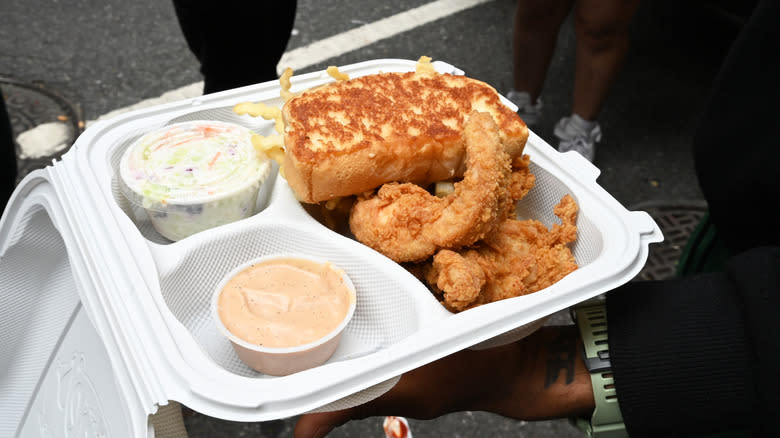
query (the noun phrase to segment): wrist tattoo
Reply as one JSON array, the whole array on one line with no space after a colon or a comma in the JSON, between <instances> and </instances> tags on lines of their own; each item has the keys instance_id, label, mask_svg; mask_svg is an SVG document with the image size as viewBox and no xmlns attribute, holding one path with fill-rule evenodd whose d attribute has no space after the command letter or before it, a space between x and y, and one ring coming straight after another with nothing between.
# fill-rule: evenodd
<instances>
[{"instance_id":1,"label":"wrist tattoo","mask_svg":"<svg viewBox=\"0 0 780 438\"><path fill-rule=\"evenodd\" d=\"M569 385L574 381L575 363L578 352L577 347L576 337L570 336L565 331L560 333L547 344L547 354L545 383L544 387L547 388L558 381L561 371L565 371L565 379L564 384Z\"/></svg>"}]
</instances>

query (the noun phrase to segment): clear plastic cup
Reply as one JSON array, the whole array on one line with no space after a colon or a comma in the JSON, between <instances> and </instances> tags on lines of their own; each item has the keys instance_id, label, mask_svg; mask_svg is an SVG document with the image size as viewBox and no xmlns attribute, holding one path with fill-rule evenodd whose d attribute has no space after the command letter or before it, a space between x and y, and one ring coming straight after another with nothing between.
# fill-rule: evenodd
<instances>
[{"instance_id":1,"label":"clear plastic cup","mask_svg":"<svg viewBox=\"0 0 780 438\"><path fill-rule=\"evenodd\" d=\"M227 274L215 288L211 301L211 313L219 331L232 345L237 355L243 362L256 371L273 376L285 376L321 365L331 357L339 345L343 332L352 318L356 309L357 296L354 285L346 273L329 263L303 255L293 254L279 254L261 257L240 265ZM255 265L268 262L285 262L292 259L312 262L321 269L327 269L340 276L340 280L348 299L348 309L338 324L319 338L302 344L286 346L272 346L260 345L248 341L230 331L220 315L220 297L227 283L238 274ZM264 321L258 317L258 324L271 326L278 323L275 321ZM311 308L310 312L314 314L318 312L318 308Z\"/></svg>"},{"instance_id":2,"label":"clear plastic cup","mask_svg":"<svg viewBox=\"0 0 780 438\"><path fill-rule=\"evenodd\" d=\"M249 217L257 212L257 198L261 186L268 177L272 166L269 157L256 151L251 142L253 132L243 126L228 123L204 120L172 124L145 134L126 150L120 161L120 188L130 202L145 209L155 229L163 236L175 242L198 232Z\"/></svg>"}]
</instances>

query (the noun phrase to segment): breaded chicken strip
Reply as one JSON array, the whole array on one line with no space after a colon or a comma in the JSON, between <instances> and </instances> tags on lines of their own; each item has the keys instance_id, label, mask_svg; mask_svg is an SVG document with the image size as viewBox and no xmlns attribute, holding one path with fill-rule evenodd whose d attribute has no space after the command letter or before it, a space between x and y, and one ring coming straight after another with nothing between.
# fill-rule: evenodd
<instances>
[{"instance_id":1,"label":"breaded chicken strip","mask_svg":"<svg viewBox=\"0 0 780 438\"><path fill-rule=\"evenodd\" d=\"M531 293L548 287L576 269L578 266L567 244L574 241L577 236L576 220L578 209L576 202L567 194L554 209L554 213L561 219L562 224L555 224L548 230L540 221L508 219L502 222L498 229L472 248L461 251L441 250L434 256L432 264L426 274L426 282L441 294L444 305L453 312L495 301Z\"/></svg>"}]
</instances>

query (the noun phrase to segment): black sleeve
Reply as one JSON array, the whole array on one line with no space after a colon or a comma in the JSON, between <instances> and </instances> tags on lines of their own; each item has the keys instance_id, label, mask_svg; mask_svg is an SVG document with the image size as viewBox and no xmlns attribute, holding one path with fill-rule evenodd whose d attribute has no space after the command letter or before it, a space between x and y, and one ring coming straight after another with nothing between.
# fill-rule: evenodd
<instances>
[{"instance_id":1,"label":"black sleeve","mask_svg":"<svg viewBox=\"0 0 780 438\"><path fill-rule=\"evenodd\" d=\"M667 281L630 283L608 294L607 307L610 350L618 399L630 437L689 436L738 428L751 428L759 431L769 423L774 427L774 414L780 411L780 385L774 373L780 360L780 247L754 249L733 258L726 272L695 276Z\"/></svg>"},{"instance_id":2,"label":"black sleeve","mask_svg":"<svg viewBox=\"0 0 780 438\"><path fill-rule=\"evenodd\" d=\"M708 203L712 222L718 228L720 236L735 254L757 246L780 245L780 227L776 221L780 212L780 109L780 63L776 59L780 51L780 2L768 0L760 2L732 45L713 84L709 99L699 121L693 143L693 151L697 174L702 191Z\"/></svg>"},{"instance_id":3,"label":"black sleeve","mask_svg":"<svg viewBox=\"0 0 780 438\"><path fill-rule=\"evenodd\" d=\"M609 342L617 395L630 437L690 436L737 428L754 430L754 436L776 436L776 416L780 411L780 386L777 375L780 365L780 213L780 137L778 127L780 123L780 65L775 59L780 50L780 2L761 1L733 44L714 83L711 96L694 139L696 170L716 228L733 255L725 269L721 272L661 282L631 283L607 294Z\"/></svg>"}]
</instances>

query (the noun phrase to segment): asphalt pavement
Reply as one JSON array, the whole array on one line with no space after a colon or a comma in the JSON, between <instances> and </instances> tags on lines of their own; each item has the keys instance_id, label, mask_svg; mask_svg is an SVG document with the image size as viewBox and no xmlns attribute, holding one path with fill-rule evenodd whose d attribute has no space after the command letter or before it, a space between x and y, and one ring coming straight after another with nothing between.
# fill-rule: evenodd
<instances>
[{"instance_id":1,"label":"asphalt pavement","mask_svg":"<svg viewBox=\"0 0 780 438\"><path fill-rule=\"evenodd\" d=\"M598 182L619 201L628 207L648 202L700 204L703 199L696 182L690 150L697 115L703 107L709 85L730 42L739 28L740 18L723 14L700 1L680 6L674 1L643 2L633 24L631 49L625 65L612 88L600 118L604 133L595 164L602 170ZM2 77L42 85L57 95L59 104L75 110L70 116L92 121L104 114L200 81L199 66L183 40L170 2L149 0L128 1L110 0L34 0L18 1L2 0L0 19L0 87L7 87ZM299 73L371 59L386 58L416 59L422 54L450 63L505 93L511 85L511 29L515 3L511 0L492 0L373 42L361 47L306 66ZM375 0L348 2L334 0L299 0L295 27L287 52L426 4L427 0L387 2ZM426 421L411 422L416 437L578 437L582 435L564 421L520 422L481 412L465 412ZM552 142L552 127L558 119L570 111L575 41L571 20L563 27L543 92L545 112L534 132ZM251 424L223 421L185 410L188 430L192 437L250 436L265 437L291 436L293 419ZM331 434L335 437L381 436L381 419L376 418L350 423ZM18 130L34 129L34 120L54 117L34 114L28 99L8 106ZM274 17L258 17L259 24Z\"/></svg>"}]
</instances>

